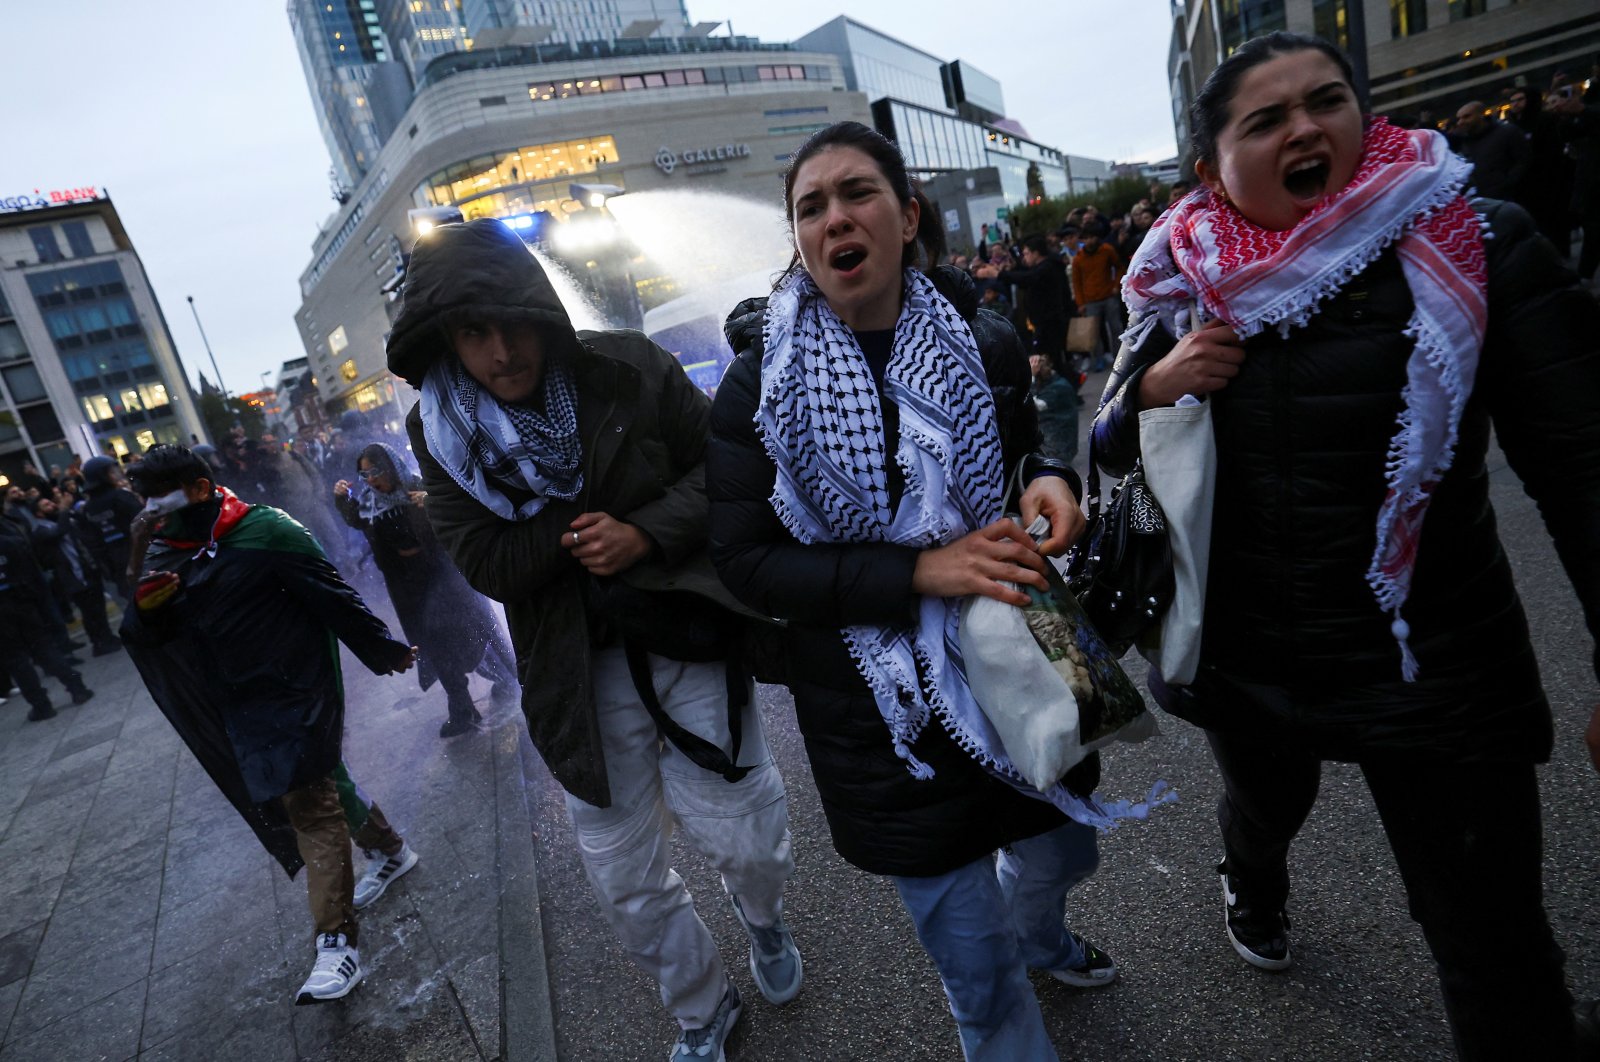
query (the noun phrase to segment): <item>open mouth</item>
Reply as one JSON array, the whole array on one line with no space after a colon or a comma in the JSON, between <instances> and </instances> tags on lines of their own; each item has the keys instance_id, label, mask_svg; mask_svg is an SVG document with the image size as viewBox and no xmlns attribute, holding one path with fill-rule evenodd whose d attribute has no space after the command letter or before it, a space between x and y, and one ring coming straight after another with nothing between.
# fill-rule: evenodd
<instances>
[{"instance_id":1,"label":"open mouth","mask_svg":"<svg viewBox=\"0 0 1600 1062\"><path fill-rule=\"evenodd\" d=\"M841 272L850 272L856 269L866 258L866 251L854 248L850 248L835 253L830 262L833 268Z\"/></svg>"},{"instance_id":2,"label":"open mouth","mask_svg":"<svg viewBox=\"0 0 1600 1062\"><path fill-rule=\"evenodd\" d=\"M1284 184L1289 193L1297 200L1314 200L1322 197L1328 182L1330 167L1326 161L1313 159L1301 162L1292 167L1284 179Z\"/></svg>"}]
</instances>

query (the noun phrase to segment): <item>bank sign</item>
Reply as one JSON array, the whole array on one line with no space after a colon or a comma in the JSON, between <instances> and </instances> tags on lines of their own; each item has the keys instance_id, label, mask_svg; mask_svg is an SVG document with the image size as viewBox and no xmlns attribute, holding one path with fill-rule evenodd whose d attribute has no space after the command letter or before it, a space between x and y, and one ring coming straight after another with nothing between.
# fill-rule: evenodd
<instances>
[{"instance_id":1,"label":"bank sign","mask_svg":"<svg viewBox=\"0 0 1600 1062\"><path fill-rule=\"evenodd\" d=\"M83 187L43 191L35 188L31 194L26 194L0 197L0 212L12 212L44 208L98 200L102 197L98 189L91 187Z\"/></svg>"},{"instance_id":2,"label":"bank sign","mask_svg":"<svg viewBox=\"0 0 1600 1062\"><path fill-rule=\"evenodd\" d=\"M750 158L751 150L747 143L740 143L688 149L679 153L666 146L662 146L655 155L654 163L663 174L670 176L679 166L696 167L737 159Z\"/></svg>"}]
</instances>

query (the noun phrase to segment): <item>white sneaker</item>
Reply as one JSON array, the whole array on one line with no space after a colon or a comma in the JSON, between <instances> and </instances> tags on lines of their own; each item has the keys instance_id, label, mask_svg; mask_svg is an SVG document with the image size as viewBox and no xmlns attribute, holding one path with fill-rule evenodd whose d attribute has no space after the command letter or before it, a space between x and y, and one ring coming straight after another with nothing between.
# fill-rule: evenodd
<instances>
[{"instance_id":1,"label":"white sneaker","mask_svg":"<svg viewBox=\"0 0 1600 1062\"><path fill-rule=\"evenodd\" d=\"M297 994L296 1005L314 1004L343 998L363 979L364 972L360 964L358 949L348 944L345 934L326 933L319 936L317 942L317 957L311 973Z\"/></svg>"},{"instance_id":2,"label":"white sneaker","mask_svg":"<svg viewBox=\"0 0 1600 1062\"><path fill-rule=\"evenodd\" d=\"M414 867L418 861L418 854L404 842L402 849L394 855L385 855L380 851L371 856L361 877L354 886L353 906L358 910L365 908L381 897L391 883Z\"/></svg>"}]
</instances>

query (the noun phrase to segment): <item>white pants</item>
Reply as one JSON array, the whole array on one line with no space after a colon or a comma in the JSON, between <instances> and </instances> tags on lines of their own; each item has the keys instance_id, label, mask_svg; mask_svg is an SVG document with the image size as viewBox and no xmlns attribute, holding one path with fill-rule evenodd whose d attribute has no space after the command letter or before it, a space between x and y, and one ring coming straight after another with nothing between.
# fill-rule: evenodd
<instances>
[{"instance_id":1,"label":"white pants","mask_svg":"<svg viewBox=\"0 0 1600 1062\"><path fill-rule=\"evenodd\" d=\"M685 1029L709 1024L725 990L726 976L718 948L696 910L683 880L670 866L670 835L675 821L689 840L715 867L753 925L770 926L780 917L783 887L794 870L783 781L768 751L753 689L743 716L738 765L756 765L739 783L731 783L699 767L662 738L635 691L622 650L597 650L592 662L592 679L612 804L603 810L568 794L566 801L588 876L605 917L636 963L658 981L663 1003ZM665 712L689 731L730 751L726 665L683 663L650 656L653 683Z\"/></svg>"}]
</instances>

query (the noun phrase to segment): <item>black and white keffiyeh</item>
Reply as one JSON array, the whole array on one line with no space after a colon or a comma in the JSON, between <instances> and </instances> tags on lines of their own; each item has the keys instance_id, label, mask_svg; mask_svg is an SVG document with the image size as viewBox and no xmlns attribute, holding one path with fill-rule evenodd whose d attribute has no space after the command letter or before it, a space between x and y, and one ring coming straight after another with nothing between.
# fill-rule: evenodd
<instances>
[{"instance_id":1,"label":"black and white keffiyeh","mask_svg":"<svg viewBox=\"0 0 1600 1062\"><path fill-rule=\"evenodd\" d=\"M534 517L551 498L569 500L582 491L582 443L578 432L575 384L569 368L559 360L551 360L544 373L544 411L501 402L479 386L454 355L435 361L424 380L420 407L424 432L430 453L461 488L503 519L518 521ZM504 492L504 487L533 496L516 506Z\"/></svg>"},{"instance_id":2,"label":"black and white keffiyeh","mask_svg":"<svg viewBox=\"0 0 1600 1062\"><path fill-rule=\"evenodd\" d=\"M894 459L904 474L904 493L891 510L882 412L878 391L860 345L804 271L796 270L769 298L764 325L764 348L756 428L778 472L771 503L786 528L801 542L882 542L926 548L947 544L1000 518L1004 502L1003 458L992 395L970 327L921 271L906 270L904 301L884 378L883 397L899 406L900 436ZM896 753L919 780L934 774L910 749L933 716L978 763L1024 792L1050 800L1076 820L1103 827L1120 815L1057 786L1042 794L1027 784L1005 755L1002 744L972 695L959 650L960 598L923 597L916 628L856 625L842 629L843 638L890 731Z\"/></svg>"},{"instance_id":3,"label":"black and white keffiyeh","mask_svg":"<svg viewBox=\"0 0 1600 1062\"><path fill-rule=\"evenodd\" d=\"M390 511L411 504L408 488L414 480L414 474L409 463L394 447L386 443L373 443L364 453L376 446L381 452L388 467L378 469L387 474L394 487L388 491L379 490L364 476L356 486L355 491L359 516L370 523L375 521Z\"/></svg>"}]
</instances>

